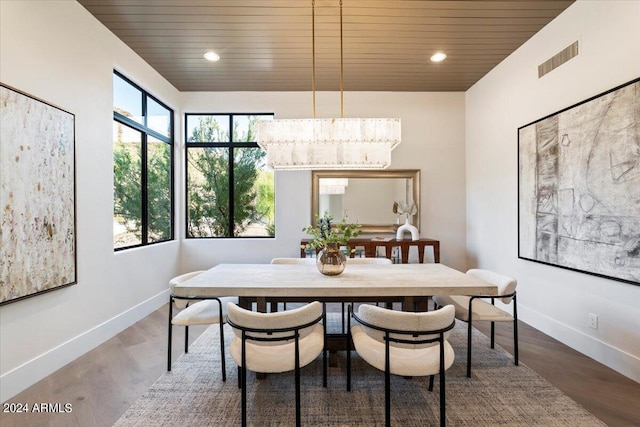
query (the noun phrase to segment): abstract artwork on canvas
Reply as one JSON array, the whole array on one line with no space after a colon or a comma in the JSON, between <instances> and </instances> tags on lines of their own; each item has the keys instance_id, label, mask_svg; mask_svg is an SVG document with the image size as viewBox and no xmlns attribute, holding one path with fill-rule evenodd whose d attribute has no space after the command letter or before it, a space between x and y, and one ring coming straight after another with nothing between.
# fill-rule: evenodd
<instances>
[{"instance_id":1,"label":"abstract artwork on canvas","mask_svg":"<svg viewBox=\"0 0 640 427\"><path fill-rule=\"evenodd\" d=\"M640 78L602 94L520 128L518 132L519 164L519 258L530 260L640 285Z\"/></svg>"},{"instance_id":2,"label":"abstract artwork on canvas","mask_svg":"<svg viewBox=\"0 0 640 427\"><path fill-rule=\"evenodd\" d=\"M75 180L75 156L74 115L7 86L0 85L0 206L2 210L0 236L0 304L11 302L58 288L76 283Z\"/></svg>"}]
</instances>

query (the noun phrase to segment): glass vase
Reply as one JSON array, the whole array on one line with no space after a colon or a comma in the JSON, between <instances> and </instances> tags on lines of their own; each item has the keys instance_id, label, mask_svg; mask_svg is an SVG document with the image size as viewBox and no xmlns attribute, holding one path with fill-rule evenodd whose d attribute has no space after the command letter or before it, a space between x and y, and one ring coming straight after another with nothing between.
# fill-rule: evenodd
<instances>
[{"instance_id":1,"label":"glass vase","mask_svg":"<svg viewBox=\"0 0 640 427\"><path fill-rule=\"evenodd\" d=\"M316 264L319 271L323 274L331 276L339 275L344 271L346 264L346 256L340 249L339 243L332 243L326 245L318 254Z\"/></svg>"}]
</instances>

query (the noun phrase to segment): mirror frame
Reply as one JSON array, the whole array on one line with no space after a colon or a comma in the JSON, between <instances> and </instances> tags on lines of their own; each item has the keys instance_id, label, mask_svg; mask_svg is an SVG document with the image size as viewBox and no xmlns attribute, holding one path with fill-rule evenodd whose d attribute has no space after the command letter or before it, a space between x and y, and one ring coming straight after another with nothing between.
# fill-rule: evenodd
<instances>
[{"instance_id":1,"label":"mirror frame","mask_svg":"<svg viewBox=\"0 0 640 427\"><path fill-rule=\"evenodd\" d=\"M398 178L411 179L413 186L413 200L417 207L417 213L413 215L411 223L420 229L420 169L398 169L396 170L318 170L312 171L311 194L311 223L315 228L318 225L316 216L319 208L319 180L322 178L362 178L381 179ZM378 233L395 233L400 224L361 224L361 233L365 234Z\"/></svg>"}]
</instances>

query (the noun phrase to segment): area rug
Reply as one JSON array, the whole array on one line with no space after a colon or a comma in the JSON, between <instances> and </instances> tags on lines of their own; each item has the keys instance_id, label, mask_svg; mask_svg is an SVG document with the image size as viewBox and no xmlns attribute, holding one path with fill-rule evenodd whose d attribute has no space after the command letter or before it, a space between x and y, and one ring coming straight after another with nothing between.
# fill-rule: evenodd
<instances>
[{"instance_id":1,"label":"area rug","mask_svg":"<svg viewBox=\"0 0 640 427\"><path fill-rule=\"evenodd\" d=\"M466 324L459 322L451 334L450 341L456 352L455 362L446 374L446 418L448 426L545 426L568 426L585 427L606 425L524 364L514 366L512 357L501 348L489 349L489 339L475 329L472 378L466 378ZM222 383L219 355L219 327L215 325L206 330L190 348L189 352L175 362L171 371L161 376L153 386L114 424L119 427L143 426L240 426L240 391L237 386L237 367L227 354L227 381ZM301 405L302 424L308 426L384 426L384 374L365 363L354 351L352 359L352 392L346 392L346 352L337 352L337 366L328 369L328 388L322 388L322 357L302 369ZM293 373L267 375L265 379L257 379L251 373L248 377L248 424L252 426L289 426L295 424ZM392 376L391 390L392 426L439 426L439 382L436 376L433 393L428 391L428 378L407 378ZM232 330L225 325L227 348L232 336Z\"/></svg>"}]
</instances>

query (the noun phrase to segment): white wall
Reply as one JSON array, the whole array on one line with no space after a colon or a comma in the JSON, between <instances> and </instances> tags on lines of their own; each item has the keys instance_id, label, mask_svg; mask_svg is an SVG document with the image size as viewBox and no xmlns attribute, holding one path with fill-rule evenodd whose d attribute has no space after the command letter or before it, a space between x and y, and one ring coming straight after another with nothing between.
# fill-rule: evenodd
<instances>
[{"instance_id":1,"label":"white wall","mask_svg":"<svg viewBox=\"0 0 640 427\"><path fill-rule=\"evenodd\" d=\"M527 42L470 89L466 93L467 246L470 266L494 269L519 278L518 297L520 319L595 359L640 382L640 287L517 259L517 128L640 76L640 1L578 1ZM576 40L580 42L580 55L541 78L537 78L537 66ZM589 329L587 322L589 312L599 315L599 330Z\"/></svg>"},{"instance_id":2,"label":"white wall","mask_svg":"<svg viewBox=\"0 0 640 427\"><path fill-rule=\"evenodd\" d=\"M422 169L421 202L421 236L441 239L441 262L461 270L466 267L465 250L464 141L464 95L460 93L426 93L346 92L345 97L345 117L400 117L402 121L402 143L393 151L391 169ZM181 265L185 271L202 268L224 262L267 262L274 257L299 256L299 239L307 237L301 230L310 223L310 171L277 171L276 176L276 239L186 239L181 244ZM312 111L311 93L297 92L218 92L214 93L188 92L182 94L183 113L214 112L274 112L277 118L309 117ZM317 92L317 117L330 117L339 114L339 92ZM184 211L179 226L184 229ZM391 210L393 201L391 196L388 209Z\"/></svg>"},{"instance_id":3,"label":"white wall","mask_svg":"<svg viewBox=\"0 0 640 427\"><path fill-rule=\"evenodd\" d=\"M276 239L208 240L183 240L114 253L112 239L112 71L114 67L174 109L176 113L176 184L177 238L184 236L183 153L184 129L179 128L183 112L275 112L278 117L303 117L311 113L311 93L180 93L160 76L77 3L68 1L1 1L0 6L0 81L49 102L75 114L76 136L78 284L73 286L0 307L0 401L4 401L104 341L165 303L167 282L170 277L189 270L209 267L220 262L265 262L276 256L298 256L299 238L306 237L301 231L310 221L310 172L276 172ZM422 236L442 240L442 261L456 268L465 269L464 97L463 93L345 93L346 116L401 117L403 121L403 143L394 150L392 168L422 168ZM337 93L318 93L318 117L332 116L338 112L339 100Z\"/></svg>"},{"instance_id":4,"label":"white wall","mask_svg":"<svg viewBox=\"0 0 640 427\"><path fill-rule=\"evenodd\" d=\"M167 302L167 280L178 272L179 241L165 243L146 248L114 253L112 231L112 72L115 67L179 112L179 93L75 1L1 1L0 6L0 81L75 114L76 150L77 248L77 285L0 307L0 401L4 401L31 384L54 371Z\"/></svg>"}]
</instances>

